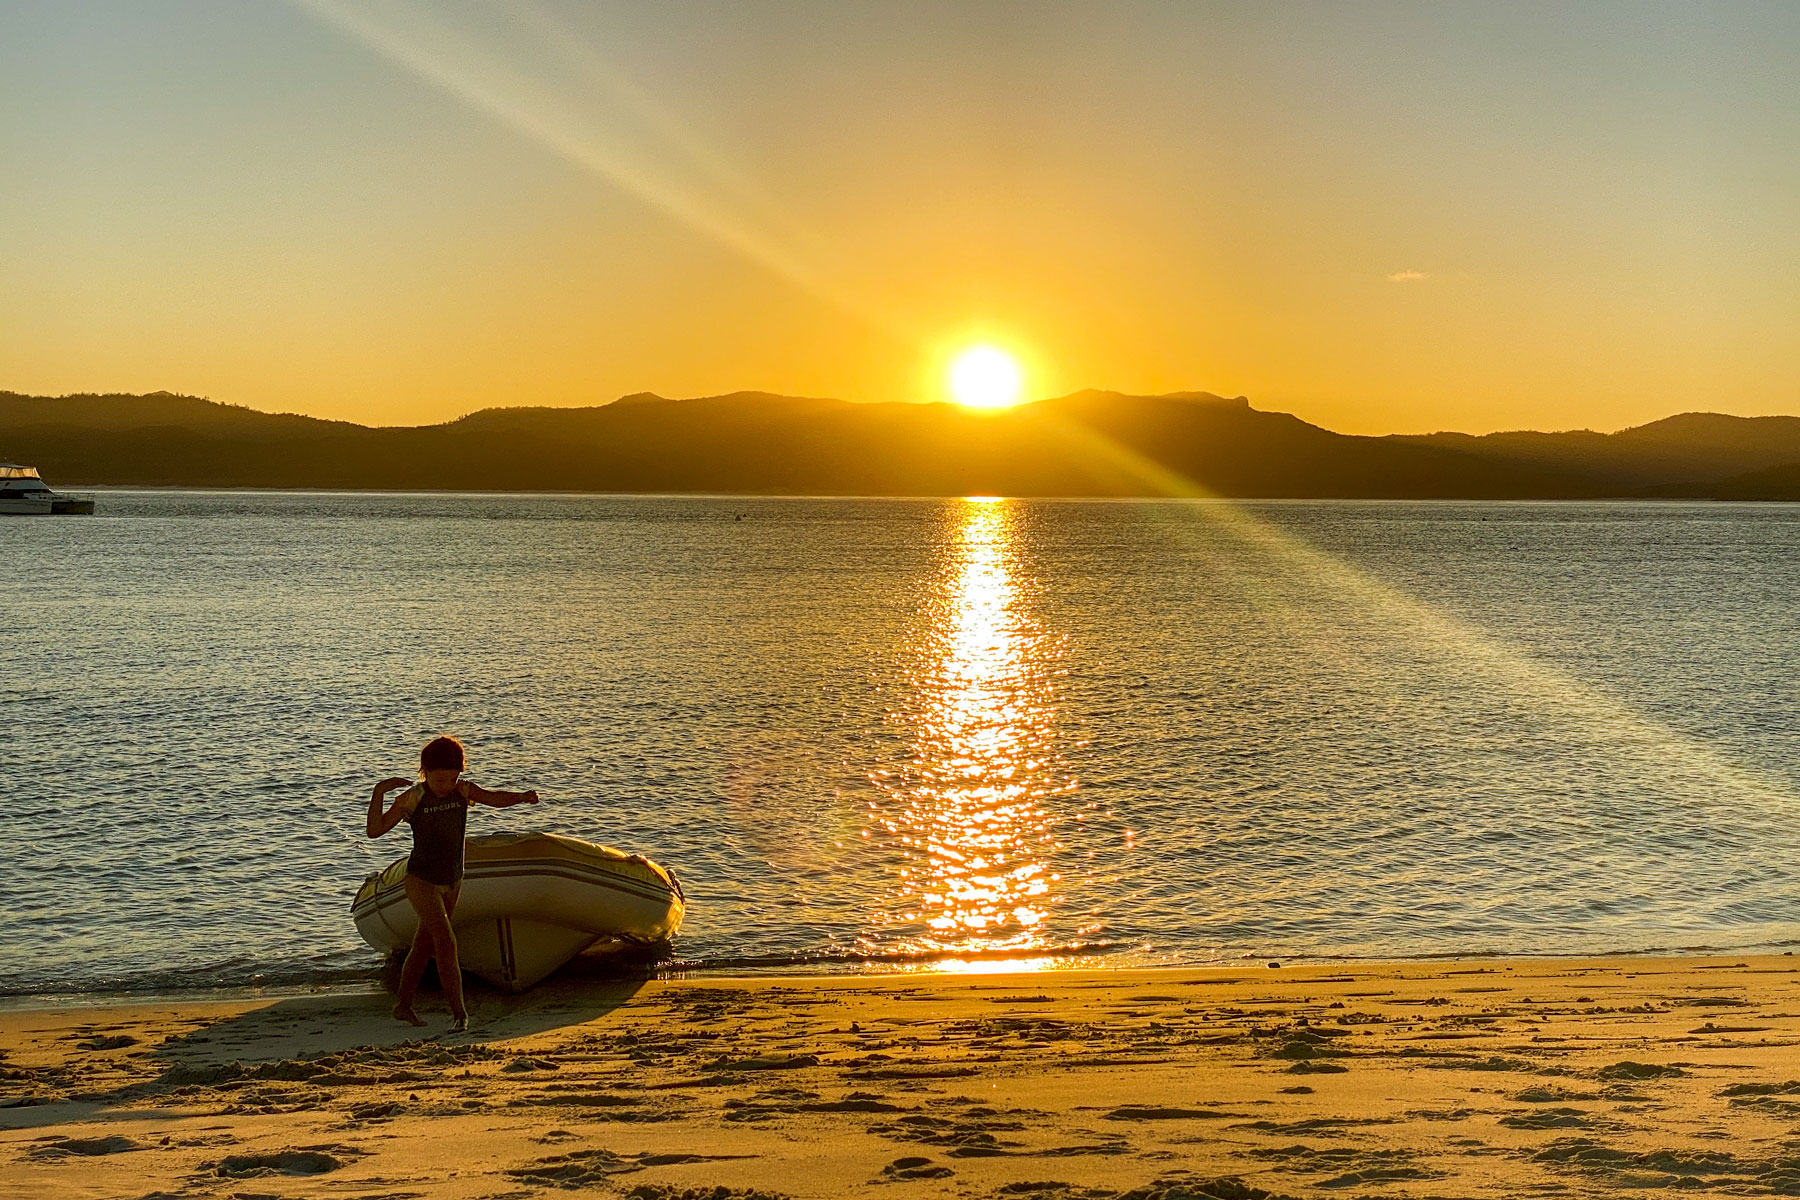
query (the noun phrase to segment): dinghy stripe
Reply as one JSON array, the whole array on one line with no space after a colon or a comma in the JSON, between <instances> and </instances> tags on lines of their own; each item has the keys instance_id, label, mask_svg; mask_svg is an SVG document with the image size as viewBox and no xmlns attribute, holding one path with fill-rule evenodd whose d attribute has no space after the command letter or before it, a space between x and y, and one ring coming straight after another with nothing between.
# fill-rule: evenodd
<instances>
[{"instance_id":1,"label":"dinghy stripe","mask_svg":"<svg viewBox=\"0 0 1800 1200\"><path fill-rule=\"evenodd\" d=\"M652 885L645 881L622 878L606 870L575 862L546 863L541 860L520 859L516 860L497 860L469 866L465 872L465 879L505 875L516 877L537 876L558 877L600 885L656 904L683 904L682 898L674 889ZM352 915L359 918L371 907L382 907L405 894L403 880L397 881L353 902Z\"/></svg>"}]
</instances>

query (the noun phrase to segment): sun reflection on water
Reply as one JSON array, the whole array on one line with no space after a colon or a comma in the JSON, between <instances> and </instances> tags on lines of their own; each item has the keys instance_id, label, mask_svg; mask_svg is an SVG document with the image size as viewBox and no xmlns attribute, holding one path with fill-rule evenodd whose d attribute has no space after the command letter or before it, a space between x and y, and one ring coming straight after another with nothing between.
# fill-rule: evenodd
<instances>
[{"instance_id":1,"label":"sun reflection on water","mask_svg":"<svg viewBox=\"0 0 1800 1200\"><path fill-rule=\"evenodd\" d=\"M1021 570L1017 506L985 497L965 500L952 511L945 566L929 602L914 654L908 703L893 717L911 728L910 754L892 770L876 773L875 833L899 851L896 884L885 921L905 928L906 948L946 959L939 966L977 970L996 956L1027 958L1049 947L1044 925L1059 898L1050 859L1057 848L1056 819L1043 802L1077 787L1057 752L1055 679L1060 668L1062 646L1036 626L1030 611L1029 580ZM1008 961L1010 970L1031 966L1031 962Z\"/></svg>"}]
</instances>

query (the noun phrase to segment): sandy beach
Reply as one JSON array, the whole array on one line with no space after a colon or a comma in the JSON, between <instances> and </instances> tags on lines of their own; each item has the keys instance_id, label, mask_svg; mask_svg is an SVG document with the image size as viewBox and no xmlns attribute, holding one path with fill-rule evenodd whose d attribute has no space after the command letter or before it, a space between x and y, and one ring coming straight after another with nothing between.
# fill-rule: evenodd
<instances>
[{"instance_id":1,"label":"sandy beach","mask_svg":"<svg viewBox=\"0 0 1800 1200\"><path fill-rule=\"evenodd\" d=\"M9 1197L526 1197L575 1190L659 1200L796 1196L1087 1198L1610 1195L1683 1187L1800 1195L1799 965L1786 958L1530 960L1083 973L721 979L552 985L516 999L477 993L475 1029L456 1036L394 1024L381 994L14 1010L0 1016L0 1194Z\"/></svg>"}]
</instances>

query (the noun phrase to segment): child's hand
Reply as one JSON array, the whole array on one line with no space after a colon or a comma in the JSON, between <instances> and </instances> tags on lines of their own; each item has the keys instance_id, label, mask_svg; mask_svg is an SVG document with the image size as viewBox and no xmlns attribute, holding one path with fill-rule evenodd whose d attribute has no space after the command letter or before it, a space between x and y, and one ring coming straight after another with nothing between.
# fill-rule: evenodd
<instances>
[{"instance_id":1,"label":"child's hand","mask_svg":"<svg viewBox=\"0 0 1800 1200\"><path fill-rule=\"evenodd\" d=\"M521 803L530 804L537 804L539 801L538 793L533 789L522 794Z\"/></svg>"},{"instance_id":2,"label":"child's hand","mask_svg":"<svg viewBox=\"0 0 1800 1200\"><path fill-rule=\"evenodd\" d=\"M411 786L413 780L401 777L390 777L381 781L377 786L378 790L384 793L397 789Z\"/></svg>"}]
</instances>

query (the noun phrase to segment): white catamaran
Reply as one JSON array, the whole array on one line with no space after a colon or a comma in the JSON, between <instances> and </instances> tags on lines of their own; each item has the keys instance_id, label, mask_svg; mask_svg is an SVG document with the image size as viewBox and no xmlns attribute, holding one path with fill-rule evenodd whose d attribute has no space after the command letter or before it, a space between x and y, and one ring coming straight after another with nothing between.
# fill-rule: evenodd
<instances>
[{"instance_id":1,"label":"white catamaran","mask_svg":"<svg viewBox=\"0 0 1800 1200\"><path fill-rule=\"evenodd\" d=\"M92 514L96 503L91 499L78 498L54 492L43 482L36 468L0 462L0 515L69 514Z\"/></svg>"}]
</instances>

